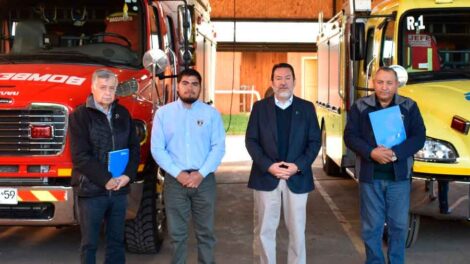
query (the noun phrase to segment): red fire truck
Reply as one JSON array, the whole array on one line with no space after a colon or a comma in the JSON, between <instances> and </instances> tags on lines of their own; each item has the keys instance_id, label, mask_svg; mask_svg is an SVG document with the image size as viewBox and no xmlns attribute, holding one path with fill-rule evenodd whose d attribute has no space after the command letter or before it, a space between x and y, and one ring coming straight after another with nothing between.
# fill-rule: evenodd
<instances>
[{"instance_id":1,"label":"red fire truck","mask_svg":"<svg viewBox=\"0 0 470 264\"><path fill-rule=\"evenodd\" d=\"M116 93L120 101L131 113L136 124L141 143L141 157L137 182L132 184L126 227L126 244L129 251L139 253L158 252L163 239L164 211L161 190L163 178L158 175L158 169L150 154L150 138L153 116L158 107L176 99L176 83L174 77L184 67L196 67L203 73L205 90L201 99L207 101L213 98L215 45L214 34L209 18L210 6L208 1L96 0L62 0L44 1L28 0L16 1L0 0L0 225L20 225L61 226L78 224L76 200L70 183L72 167L68 134L68 116L79 105L83 103L90 92L92 74L96 69L106 67L116 73L120 82Z\"/></svg>"}]
</instances>

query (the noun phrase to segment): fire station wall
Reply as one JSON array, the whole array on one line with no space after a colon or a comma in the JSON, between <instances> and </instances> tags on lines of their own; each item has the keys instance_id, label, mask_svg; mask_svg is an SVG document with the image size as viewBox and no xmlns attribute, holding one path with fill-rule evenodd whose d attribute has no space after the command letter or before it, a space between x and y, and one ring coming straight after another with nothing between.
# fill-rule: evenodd
<instances>
[{"instance_id":1,"label":"fire station wall","mask_svg":"<svg viewBox=\"0 0 470 264\"><path fill-rule=\"evenodd\" d=\"M234 90L251 90L252 88L259 93L261 99L263 98L266 91L271 85L270 79L272 67L275 63L286 62L291 64L294 68L296 76L296 86L294 90L294 94L300 97L304 97L308 100L313 100L310 90L306 91L303 89L313 89L316 81L316 71L310 73L312 67L316 67L316 57L315 53L280 52L217 52L216 83L215 106L221 113L226 114L230 113L230 105L232 105L232 114L244 112L250 112L251 100L251 95L233 94L226 94L222 91L231 91L233 79ZM234 72L232 65L236 65ZM232 104L229 103L232 97ZM256 101L256 95L253 100Z\"/></svg>"},{"instance_id":2,"label":"fire station wall","mask_svg":"<svg viewBox=\"0 0 470 264\"><path fill-rule=\"evenodd\" d=\"M211 15L212 19L217 18L229 19L235 17L238 19L280 19L317 19L318 13L322 10L324 13L324 17L329 18L341 9L343 1L324 0L320 1L304 0L292 0L288 1L282 0L259 0L255 1L249 0L216 0L211 2L212 10Z\"/></svg>"}]
</instances>

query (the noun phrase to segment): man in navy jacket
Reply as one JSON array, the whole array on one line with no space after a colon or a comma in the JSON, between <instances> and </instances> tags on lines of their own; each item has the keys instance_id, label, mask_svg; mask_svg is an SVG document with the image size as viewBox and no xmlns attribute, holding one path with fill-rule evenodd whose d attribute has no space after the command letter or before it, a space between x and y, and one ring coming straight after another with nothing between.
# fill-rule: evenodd
<instances>
[{"instance_id":1,"label":"man in navy jacket","mask_svg":"<svg viewBox=\"0 0 470 264\"><path fill-rule=\"evenodd\" d=\"M388 263L398 264L404 262L410 194L411 177L413 162L413 155L423 147L425 140L425 127L417 103L410 99L397 94L398 82L397 74L392 68L382 67L375 73L374 84L375 94L360 98L351 108L348 114L347 123L344 133L344 141L347 147L356 153L356 171L360 184L360 196L361 202L360 207L362 231L362 237L364 241L366 250L366 263L385 263L382 247L382 239L384 223L387 223L388 231ZM376 144L368 113L387 108L392 106L399 106L406 133L406 140L399 144L389 148Z\"/></svg>"},{"instance_id":2,"label":"man in navy jacket","mask_svg":"<svg viewBox=\"0 0 470 264\"><path fill-rule=\"evenodd\" d=\"M276 230L278 226L282 204L286 224L289 234L288 259L287 263L296 264L306 263L305 240L306 208L308 193L314 189L313 178L311 166L318 153L321 144L320 139L320 131L314 107L312 103L294 96L295 76L292 66L286 63L280 63L273 66L271 78L274 95L255 103L250 117L246 134L246 147L253 161L248 187L254 189L255 207L258 213L257 223L255 225L255 251L259 246L259 252L254 253L260 255L260 263L276 263Z\"/></svg>"}]
</instances>

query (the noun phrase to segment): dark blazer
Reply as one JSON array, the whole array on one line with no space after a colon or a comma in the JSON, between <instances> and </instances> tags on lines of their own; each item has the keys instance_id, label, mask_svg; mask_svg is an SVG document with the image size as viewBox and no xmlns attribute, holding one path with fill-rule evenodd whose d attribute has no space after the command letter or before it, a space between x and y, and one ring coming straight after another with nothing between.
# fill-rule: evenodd
<instances>
[{"instance_id":1,"label":"dark blazer","mask_svg":"<svg viewBox=\"0 0 470 264\"><path fill-rule=\"evenodd\" d=\"M246 134L245 144L248 151L253 160L248 186L250 188L262 191L271 191L275 189L280 180L268 172L268 168L274 163L280 161L278 151L277 143L278 139L277 130L276 111L274 97L272 96L255 103L251 113ZM313 176L311 166L317 155L321 145L320 131L316 114L315 109L312 103L294 96L292 104L292 115L287 158L286 162L295 163L299 169L298 173L292 176L287 180L287 184L290 190L295 193L306 193L314 189Z\"/></svg>"}]
</instances>

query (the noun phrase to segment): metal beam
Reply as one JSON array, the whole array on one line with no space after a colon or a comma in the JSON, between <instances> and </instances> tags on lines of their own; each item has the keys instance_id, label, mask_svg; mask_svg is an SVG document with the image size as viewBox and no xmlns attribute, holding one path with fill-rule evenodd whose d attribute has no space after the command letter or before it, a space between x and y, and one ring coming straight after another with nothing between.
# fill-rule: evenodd
<instances>
[{"instance_id":1,"label":"metal beam","mask_svg":"<svg viewBox=\"0 0 470 264\"><path fill-rule=\"evenodd\" d=\"M314 43L253 43L243 43L223 42L217 42L217 51L245 51L268 52L317 52L317 45Z\"/></svg>"}]
</instances>

